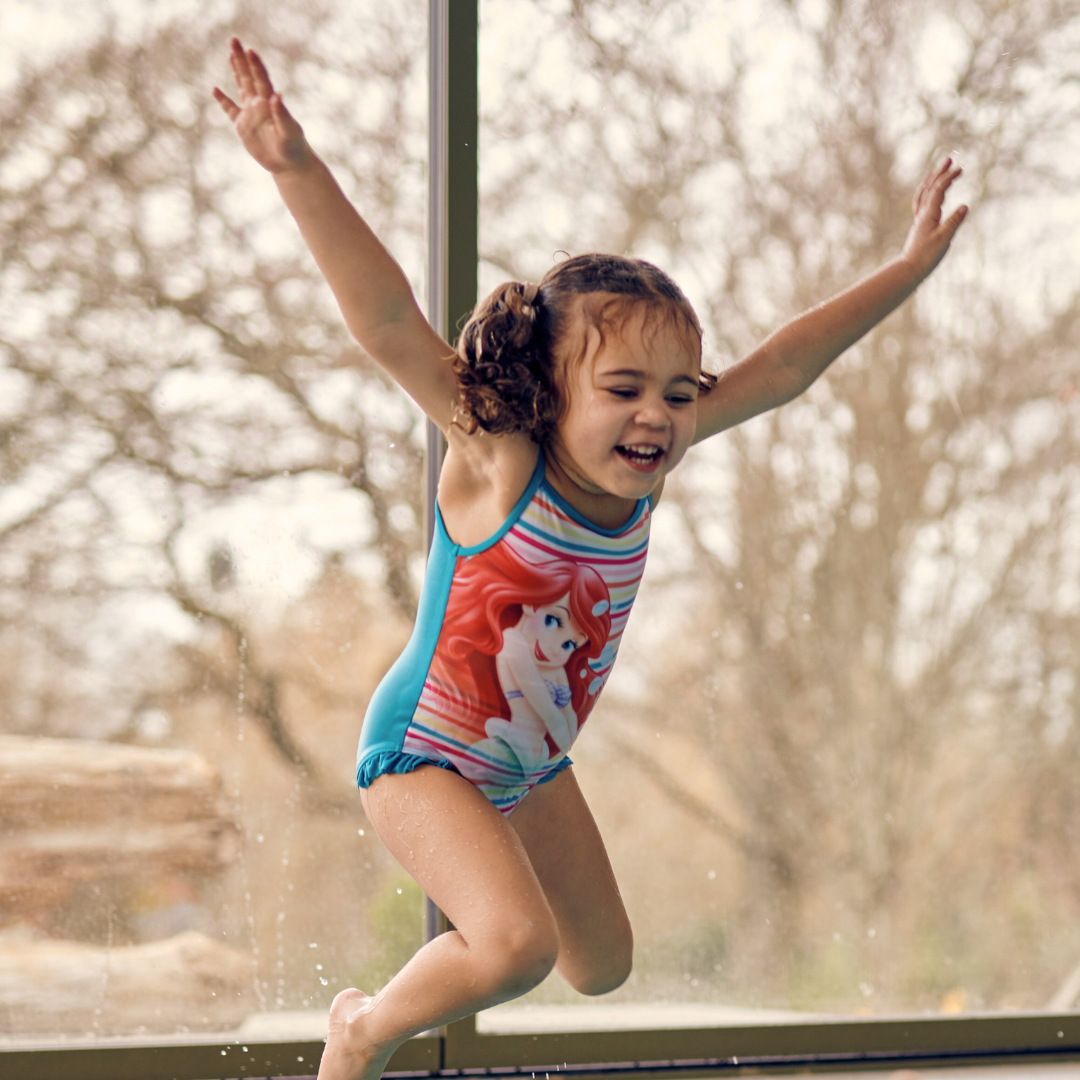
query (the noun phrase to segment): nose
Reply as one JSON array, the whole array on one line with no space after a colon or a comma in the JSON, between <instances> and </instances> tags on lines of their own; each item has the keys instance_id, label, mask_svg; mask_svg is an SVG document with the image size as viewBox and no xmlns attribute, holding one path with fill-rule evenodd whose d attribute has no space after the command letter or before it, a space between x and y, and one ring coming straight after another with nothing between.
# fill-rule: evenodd
<instances>
[{"instance_id":1,"label":"nose","mask_svg":"<svg viewBox=\"0 0 1080 1080\"><path fill-rule=\"evenodd\" d=\"M642 426L659 429L665 429L670 426L670 417L663 399L652 398L647 400L643 400L635 415L635 420Z\"/></svg>"}]
</instances>

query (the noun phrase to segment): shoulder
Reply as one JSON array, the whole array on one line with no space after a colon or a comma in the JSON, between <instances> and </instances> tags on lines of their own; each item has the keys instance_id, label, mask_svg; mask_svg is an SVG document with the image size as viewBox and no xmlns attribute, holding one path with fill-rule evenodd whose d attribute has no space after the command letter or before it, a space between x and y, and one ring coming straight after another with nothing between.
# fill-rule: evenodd
<instances>
[{"instance_id":1,"label":"shoulder","mask_svg":"<svg viewBox=\"0 0 1080 1080\"><path fill-rule=\"evenodd\" d=\"M470 434L456 424L451 424L447 436L447 451L440 475L438 501L447 531L454 542L466 547L481 543L501 527L525 491L536 469L540 447L524 433L490 435L478 429Z\"/></svg>"}]
</instances>

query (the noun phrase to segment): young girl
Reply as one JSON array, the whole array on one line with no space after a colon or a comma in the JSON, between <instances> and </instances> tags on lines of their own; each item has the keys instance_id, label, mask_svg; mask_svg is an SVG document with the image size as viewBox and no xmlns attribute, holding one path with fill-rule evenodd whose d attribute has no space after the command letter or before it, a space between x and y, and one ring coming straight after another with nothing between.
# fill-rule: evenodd
<instances>
[{"instance_id":1,"label":"young girl","mask_svg":"<svg viewBox=\"0 0 1080 1080\"><path fill-rule=\"evenodd\" d=\"M643 567L650 521L668 475L692 444L796 397L838 356L909 296L942 258L967 209L942 220L944 194L960 172L948 158L924 180L914 200L914 220L901 254L855 286L791 321L716 379L701 371L701 326L687 299L666 274L639 260L595 254L556 264L539 285L504 284L475 309L454 352L426 322L399 267L351 206L276 94L259 56L232 40L230 58L241 101L213 91L253 158L270 172L333 291L351 332L440 428L449 443L440 479L435 534L413 637L373 697L361 732L357 774L365 812L387 846L455 926L428 944L374 998L350 989L335 997L319 1080L377 1080L394 1049L411 1036L525 993L555 968L579 992L598 995L619 986L629 975L633 937L607 856L566 754L611 668Z\"/></svg>"}]
</instances>

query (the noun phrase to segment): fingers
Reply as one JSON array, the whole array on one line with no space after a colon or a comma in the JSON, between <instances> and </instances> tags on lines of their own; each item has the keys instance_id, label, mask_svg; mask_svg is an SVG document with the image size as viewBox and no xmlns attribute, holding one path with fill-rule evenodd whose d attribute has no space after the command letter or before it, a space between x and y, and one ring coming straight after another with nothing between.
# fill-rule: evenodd
<instances>
[{"instance_id":1,"label":"fingers","mask_svg":"<svg viewBox=\"0 0 1080 1080\"><path fill-rule=\"evenodd\" d=\"M962 170L959 166L953 166L953 160L951 156L946 156L938 166L927 173L920 184L913 199L913 212L917 217L927 204L936 198L939 192L942 196L953 181L961 174Z\"/></svg>"},{"instance_id":2,"label":"fingers","mask_svg":"<svg viewBox=\"0 0 1080 1080\"><path fill-rule=\"evenodd\" d=\"M946 157L938 167L927 174L919 188L913 204L913 211L916 218L929 218L935 225L939 222L946 193L951 185L962 173L962 167L953 165L951 157Z\"/></svg>"},{"instance_id":3,"label":"fingers","mask_svg":"<svg viewBox=\"0 0 1080 1080\"><path fill-rule=\"evenodd\" d=\"M229 60L240 95L240 99L243 106L259 100L266 101L274 109L273 102L277 98L278 110L283 110L279 96L275 94L266 66L255 50L244 48L238 38L234 37L230 40ZM240 109L230 100L230 104L236 111L232 113L215 91L216 97L231 119L235 120ZM279 130L283 128L281 111L274 113ZM296 125L286 110L283 114L286 124Z\"/></svg>"},{"instance_id":4,"label":"fingers","mask_svg":"<svg viewBox=\"0 0 1080 1080\"><path fill-rule=\"evenodd\" d=\"M241 102L245 103L255 96L254 80L249 59L238 38L233 37L230 42L229 60L237 86L240 92Z\"/></svg>"},{"instance_id":5,"label":"fingers","mask_svg":"<svg viewBox=\"0 0 1080 1080\"><path fill-rule=\"evenodd\" d=\"M968 206L962 205L953 212L940 227L941 231L946 239L946 244L950 243L953 237L968 213Z\"/></svg>"},{"instance_id":6,"label":"fingers","mask_svg":"<svg viewBox=\"0 0 1080 1080\"><path fill-rule=\"evenodd\" d=\"M231 121L235 122L241 111L240 107L230 98L215 86L212 91L214 97L228 117Z\"/></svg>"},{"instance_id":7,"label":"fingers","mask_svg":"<svg viewBox=\"0 0 1080 1080\"><path fill-rule=\"evenodd\" d=\"M267 69L258 54L252 49L247 49L246 54L254 88L258 96L268 99L273 95L273 89Z\"/></svg>"}]
</instances>

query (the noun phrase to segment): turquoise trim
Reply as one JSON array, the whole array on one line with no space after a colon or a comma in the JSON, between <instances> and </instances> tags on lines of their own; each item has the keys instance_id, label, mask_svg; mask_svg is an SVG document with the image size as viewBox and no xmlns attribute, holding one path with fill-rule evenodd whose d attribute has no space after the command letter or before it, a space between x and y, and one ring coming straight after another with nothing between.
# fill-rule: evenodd
<instances>
[{"instance_id":1,"label":"turquoise trim","mask_svg":"<svg viewBox=\"0 0 1080 1080\"><path fill-rule=\"evenodd\" d=\"M442 627L457 559L484 551L499 541L519 519L544 479L544 460L542 452L538 452L537 462L530 481L505 522L491 537L477 545L462 547L451 540L437 503L435 528L413 632L405 648L379 684L368 705L361 731L357 752L357 778L377 775L375 755L400 755L407 731L416 711Z\"/></svg>"},{"instance_id":2,"label":"turquoise trim","mask_svg":"<svg viewBox=\"0 0 1080 1080\"><path fill-rule=\"evenodd\" d=\"M366 759L377 753L400 752L409 725L416 710L441 630L459 549L448 537L444 528L436 527L433 538L413 632L405 648L379 684L368 705L358 744L357 755L358 775Z\"/></svg>"},{"instance_id":3,"label":"turquoise trim","mask_svg":"<svg viewBox=\"0 0 1080 1080\"><path fill-rule=\"evenodd\" d=\"M628 520L622 525L614 529L606 529L589 520L566 501L545 478L543 486L545 492L559 508L578 524L600 535L611 537L618 537L632 527L641 517L647 504L651 506L647 497L638 500L634 511Z\"/></svg>"},{"instance_id":4,"label":"turquoise trim","mask_svg":"<svg viewBox=\"0 0 1080 1080\"><path fill-rule=\"evenodd\" d=\"M534 471L529 483L503 524L497 531L481 543L467 547L457 547L457 554L466 557L477 554L493 546L516 524L544 480L545 463L542 449L538 454ZM436 505L436 515L439 526L449 542L449 536L445 528L440 509Z\"/></svg>"},{"instance_id":5,"label":"turquoise trim","mask_svg":"<svg viewBox=\"0 0 1080 1080\"><path fill-rule=\"evenodd\" d=\"M449 761L424 757L420 755L391 751L369 753L358 766L356 780L358 788L366 789L379 776L386 774L402 774L411 772L423 766L430 765L457 772Z\"/></svg>"},{"instance_id":6,"label":"turquoise trim","mask_svg":"<svg viewBox=\"0 0 1080 1080\"><path fill-rule=\"evenodd\" d=\"M564 757L554 768L544 775L536 782L536 787L545 784L553 780L565 769L573 765L572 760L568 757Z\"/></svg>"}]
</instances>

